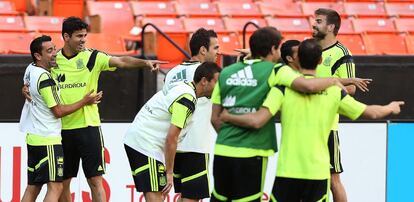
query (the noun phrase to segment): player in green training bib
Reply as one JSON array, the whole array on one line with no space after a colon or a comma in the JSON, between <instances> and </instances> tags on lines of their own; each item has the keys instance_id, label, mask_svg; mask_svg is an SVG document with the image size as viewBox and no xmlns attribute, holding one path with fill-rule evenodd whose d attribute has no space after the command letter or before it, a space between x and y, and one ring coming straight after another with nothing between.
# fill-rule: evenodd
<instances>
[{"instance_id":1,"label":"player in green training bib","mask_svg":"<svg viewBox=\"0 0 414 202\"><path fill-rule=\"evenodd\" d=\"M401 102L392 102L387 106L366 105L355 100L343 90L336 85L314 94L305 94L279 85L272 88L258 112L241 115L238 115L228 110L222 111L221 120L245 127L260 127L268 122L279 109L281 113L282 135L275 182L272 193L272 201L284 202L301 201L328 201L328 193L330 184L329 153L327 142L332 124L337 113L344 115L354 120L361 116L370 119L378 119L391 114L399 114ZM314 39L307 39L299 45L298 56L302 74L311 78L315 77L316 67L321 60L322 49Z\"/></svg>"}]
</instances>

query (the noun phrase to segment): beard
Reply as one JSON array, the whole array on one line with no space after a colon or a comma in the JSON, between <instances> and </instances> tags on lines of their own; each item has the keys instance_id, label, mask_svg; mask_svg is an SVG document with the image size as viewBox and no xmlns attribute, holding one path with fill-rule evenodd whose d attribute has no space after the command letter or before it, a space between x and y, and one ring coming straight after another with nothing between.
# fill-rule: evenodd
<instances>
[{"instance_id":1,"label":"beard","mask_svg":"<svg viewBox=\"0 0 414 202\"><path fill-rule=\"evenodd\" d=\"M313 28L315 32L312 33L313 38L315 38L317 40L322 40L326 37L326 33L321 32L321 31L316 28Z\"/></svg>"}]
</instances>

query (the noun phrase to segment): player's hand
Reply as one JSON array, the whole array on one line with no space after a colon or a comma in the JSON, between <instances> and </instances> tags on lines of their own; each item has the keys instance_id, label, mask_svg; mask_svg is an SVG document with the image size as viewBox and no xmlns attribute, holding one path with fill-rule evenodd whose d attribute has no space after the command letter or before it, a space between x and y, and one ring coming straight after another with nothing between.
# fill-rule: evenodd
<instances>
[{"instance_id":1,"label":"player's hand","mask_svg":"<svg viewBox=\"0 0 414 202\"><path fill-rule=\"evenodd\" d=\"M28 84L25 84L22 88L22 95L26 98L24 99L28 100L30 103L32 100L29 90Z\"/></svg>"},{"instance_id":2,"label":"player's hand","mask_svg":"<svg viewBox=\"0 0 414 202\"><path fill-rule=\"evenodd\" d=\"M238 62L251 58L251 54L250 49L234 49L234 51L239 52L239 56L238 54L237 59L236 61Z\"/></svg>"},{"instance_id":3,"label":"player's hand","mask_svg":"<svg viewBox=\"0 0 414 202\"><path fill-rule=\"evenodd\" d=\"M346 92L347 93L349 93L345 86L341 83L339 79L335 79L335 85L336 85Z\"/></svg>"},{"instance_id":4,"label":"player's hand","mask_svg":"<svg viewBox=\"0 0 414 202\"><path fill-rule=\"evenodd\" d=\"M220 120L223 122L227 122L227 119L229 115L228 110L225 109L224 108L220 114Z\"/></svg>"},{"instance_id":5,"label":"player's hand","mask_svg":"<svg viewBox=\"0 0 414 202\"><path fill-rule=\"evenodd\" d=\"M159 66L162 64L166 64L170 63L167 61L151 60L146 60L145 63L146 61L146 66L150 67L152 72L155 72L159 70Z\"/></svg>"},{"instance_id":6,"label":"player's hand","mask_svg":"<svg viewBox=\"0 0 414 202\"><path fill-rule=\"evenodd\" d=\"M84 98L86 101L87 105L95 104L99 104L101 101L101 99L103 95L103 91L98 92L100 93L93 94L94 90L92 90L84 96Z\"/></svg>"},{"instance_id":7,"label":"player's hand","mask_svg":"<svg viewBox=\"0 0 414 202\"><path fill-rule=\"evenodd\" d=\"M167 173L166 175L167 179L167 183L163 190L162 189L162 194L165 196L169 193L173 185L173 173Z\"/></svg>"},{"instance_id":8,"label":"player's hand","mask_svg":"<svg viewBox=\"0 0 414 202\"><path fill-rule=\"evenodd\" d=\"M401 109L401 105L402 106L406 103L403 101L394 101L392 102L388 105L390 108L392 112L392 114L396 115L400 113Z\"/></svg>"},{"instance_id":9,"label":"player's hand","mask_svg":"<svg viewBox=\"0 0 414 202\"><path fill-rule=\"evenodd\" d=\"M372 79L360 78L351 78L352 82L353 86L354 85L362 91L364 92L368 92L369 91L368 86L372 81Z\"/></svg>"}]
</instances>

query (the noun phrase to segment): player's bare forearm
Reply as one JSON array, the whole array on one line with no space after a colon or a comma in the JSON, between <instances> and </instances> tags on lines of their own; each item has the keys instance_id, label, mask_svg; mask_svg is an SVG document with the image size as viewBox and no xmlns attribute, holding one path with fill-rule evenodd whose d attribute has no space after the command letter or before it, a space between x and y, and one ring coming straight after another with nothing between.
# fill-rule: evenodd
<instances>
[{"instance_id":1,"label":"player's bare forearm","mask_svg":"<svg viewBox=\"0 0 414 202\"><path fill-rule=\"evenodd\" d=\"M262 127L267 123L272 116L272 115L267 108L263 107L256 112L254 113L249 113L240 115L230 114L227 110L223 110L222 114L221 115L221 120L224 122L228 122L235 125L243 127L258 129Z\"/></svg>"},{"instance_id":2,"label":"player's bare forearm","mask_svg":"<svg viewBox=\"0 0 414 202\"><path fill-rule=\"evenodd\" d=\"M173 172L174 165L174 161L176 153L178 137L181 131L181 128L178 127L172 124L171 124L169 129L168 132L165 144L165 156L166 170L167 174L172 174Z\"/></svg>"},{"instance_id":3,"label":"player's bare forearm","mask_svg":"<svg viewBox=\"0 0 414 202\"><path fill-rule=\"evenodd\" d=\"M212 109L211 122L216 132L218 133L220 129L221 124L220 115L223 109L221 105L215 104L213 104Z\"/></svg>"},{"instance_id":4,"label":"player's bare forearm","mask_svg":"<svg viewBox=\"0 0 414 202\"><path fill-rule=\"evenodd\" d=\"M331 86L336 85L338 81L336 78L308 78L300 77L296 79L295 79L292 84L292 88L297 91L305 93L316 93L326 89Z\"/></svg>"},{"instance_id":5,"label":"player's bare forearm","mask_svg":"<svg viewBox=\"0 0 414 202\"><path fill-rule=\"evenodd\" d=\"M392 114L399 114L401 110L401 106L405 105L403 101L394 101L390 103L390 104L382 106L383 105L369 105L365 110L362 115L362 117L370 119L380 119Z\"/></svg>"},{"instance_id":6,"label":"player's bare forearm","mask_svg":"<svg viewBox=\"0 0 414 202\"><path fill-rule=\"evenodd\" d=\"M86 94L83 99L79 100L79 101L72 104L63 105L59 104L51 108L52 112L56 118L60 118L70 114L78 110L84 106L86 105L93 104L99 104L102 97L102 91L96 94L91 94L93 93L93 89L92 91Z\"/></svg>"}]
</instances>

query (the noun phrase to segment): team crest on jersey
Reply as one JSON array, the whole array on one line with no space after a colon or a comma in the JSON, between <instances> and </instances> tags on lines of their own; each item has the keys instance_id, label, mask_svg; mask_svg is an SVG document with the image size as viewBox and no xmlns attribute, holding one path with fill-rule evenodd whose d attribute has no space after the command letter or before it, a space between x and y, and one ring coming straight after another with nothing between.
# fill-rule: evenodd
<instances>
[{"instance_id":1,"label":"team crest on jersey","mask_svg":"<svg viewBox=\"0 0 414 202\"><path fill-rule=\"evenodd\" d=\"M323 62L323 65L327 66L331 66L331 63L332 59L329 55Z\"/></svg>"},{"instance_id":2,"label":"team crest on jersey","mask_svg":"<svg viewBox=\"0 0 414 202\"><path fill-rule=\"evenodd\" d=\"M84 68L84 64L82 59L79 59L76 61L77 69L81 69Z\"/></svg>"},{"instance_id":3,"label":"team crest on jersey","mask_svg":"<svg viewBox=\"0 0 414 202\"><path fill-rule=\"evenodd\" d=\"M57 175L60 177L64 176L63 175L63 167L58 167L57 171Z\"/></svg>"},{"instance_id":4,"label":"team crest on jersey","mask_svg":"<svg viewBox=\"0 0 414 202\"><path fill-rule=\"evenodd\" d=\"M161 186L165 186L167 183L166 176L163 175L159 177L159 185Z\"/></svg>"}]
</instances>

